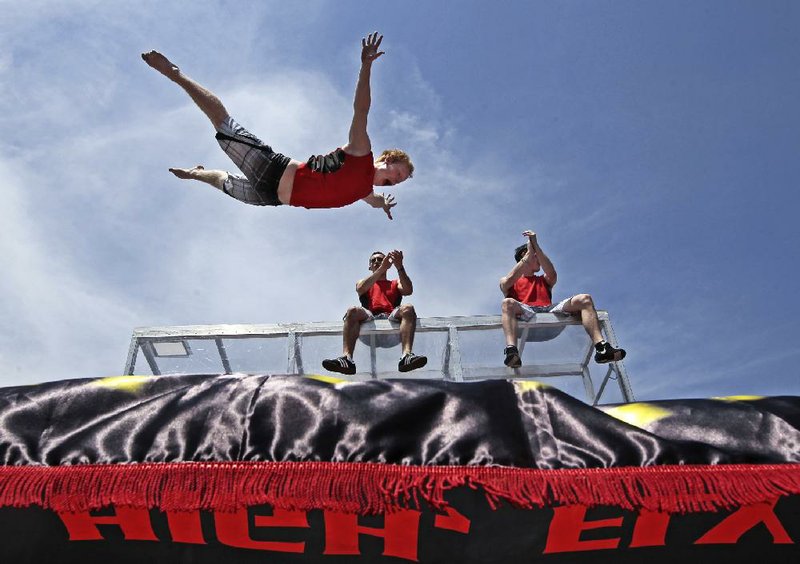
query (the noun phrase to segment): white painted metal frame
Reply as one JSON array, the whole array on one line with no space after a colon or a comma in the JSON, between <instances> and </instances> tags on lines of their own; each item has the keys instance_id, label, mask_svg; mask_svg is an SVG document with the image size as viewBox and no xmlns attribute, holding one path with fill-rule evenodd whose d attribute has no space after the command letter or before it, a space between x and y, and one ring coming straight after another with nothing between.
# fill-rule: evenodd
<instances>
[{"instance_id":1,"label":"white painted metal frame","mask_svg":"<svg viewBox=\"0 0 800 564\"><path fill-rule=\"evenodd\" d=\"M568 364L542 364L525 365L513 370L502 365L500 355L491 359L492 363L484 366L463 366L461 358L460 334L466 331L482 331L502 328L501 316L471 316L467 317L444 317L418 318L417 333L432 332L446 332L447 341L441 379L455 381L465 381L483 379L538 379L557 376L575 376L583 381L586 401L591 404L599 403L610 380L616 380L624 402L635 401L623 362L609 363L596 393L589 366L593 355L593 348L587 336L585 353L580 361ZM342 323L312 322L311 323L181 326L137 328L133 332L124 374L133 374L138 356L142 354L153 374L162 374L153 347L153 342L167 342L201 338L214 340L225 373L232 373L224 341L228 339L263 337L286 339L286 374L318 373L319 368L315 367L312 371L303 366L301 337L323 335L333 336L342 334ZM375 335L399 332L399 326L384 319L364 323L361 327L361 336L370 336L370 379L398 377L397 372L377 372ZM579 318L549 313L540 313L529 323L518 323L522 332L519 349L523 353L528 331L534 327L554 327L580 324ZM618 343L606 311L597 311L604 337L615 347Z\"/></svg>"}]
</instances>

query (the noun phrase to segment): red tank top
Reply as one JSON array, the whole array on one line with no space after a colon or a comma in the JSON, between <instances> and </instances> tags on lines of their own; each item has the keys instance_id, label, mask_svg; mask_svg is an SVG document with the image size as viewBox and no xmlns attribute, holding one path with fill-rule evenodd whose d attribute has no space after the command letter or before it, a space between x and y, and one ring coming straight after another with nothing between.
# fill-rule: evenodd
<instances>
[{"instance_id":1,"label":"red tank top","mask_svg":"<svg viewBox=\"0 0 800 564\"><path fill-rule=\"evenodd\" d=\"M371 286L369 290L360 296L361 305L368 309L374 314L384 313L389 314L400 304L402 297L398 288L398 280L378 280Z\"/></svg>"},{"instance_id":2,"label":"red tank top","mask_svg":"<svg viewBox=\"0 0 800 564\"><path fill-rule=\"evenodd\" d=\"M528 305L533 306L544 306L551 305L552 301L552 294L551 289L546 282L543 276L535 275L531 277L521 276L515 283L512 288L509 289L508 296Z\"/></svg>"},{"instance_id":3,"label":"red tank top","mask_svg":"<svg viewBox=\"0 0 800 564\"><path fill-rule=\"evenodd\" d=\"M373 191L373 182L375 170L373 156L371 152L367 155L358 157L350 155L346 155L343 165L336 172L322 173L313 171L306 163L299 165L296 171L289 205L308 208L334 208L348 205L366 197Z\"/></svg>"}]
</instances>

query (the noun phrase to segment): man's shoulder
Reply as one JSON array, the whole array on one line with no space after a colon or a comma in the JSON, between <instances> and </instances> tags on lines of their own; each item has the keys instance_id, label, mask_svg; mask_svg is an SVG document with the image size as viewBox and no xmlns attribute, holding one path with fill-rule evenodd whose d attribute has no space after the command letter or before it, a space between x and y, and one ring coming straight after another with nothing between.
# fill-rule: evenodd
<instances>
[{"instance_id":1,"label":"man's shoulder","mask_svg":"<svg viewBox=\"0 0 800 564\"><path fill-rule=\"evenodd\" d=\"M338 148L334 151L340 151L348 157L352 159L356 159L368 157L372 160L373 158L373 153L371 148L354 146L348 143Z\"/></svg>"}]
</instances>

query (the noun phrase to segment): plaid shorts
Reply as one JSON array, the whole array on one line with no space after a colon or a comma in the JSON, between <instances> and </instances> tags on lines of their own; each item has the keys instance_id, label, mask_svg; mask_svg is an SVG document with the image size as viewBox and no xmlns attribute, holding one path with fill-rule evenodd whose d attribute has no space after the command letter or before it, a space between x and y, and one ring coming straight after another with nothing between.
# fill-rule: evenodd
<instances>
[{"instance_id":1,"label":"plaid shorts","mask_svg":"<svg viewBox=\"0 0 800 564\"><path fill-rule=\"evenodd\" d=\"M521 320L527 322L534 318L536 313L556 313L570 315L571 313L563 311L563 308L569 303L572 298L571 297L563 300L557 303L546 306L532 306L519 302L518 302L522 309L523 310L521 314L516 317Z\"/></svg>"},{"instance_id":2,"label":"plaid shorts","mask_svg":"<svg viewBox=\"0 0 800 564\"><path fill-rule=\"evenodd\" d=\"M282 204L278 198L278 189L281 176L290 162L289 158L273 150L235 121L232 117L228 116L218 128L216 137L221 148L241 171L243 175L229 173L221 190L233 198L248 204L277 206Z\"/></svg>"}]
</instances>

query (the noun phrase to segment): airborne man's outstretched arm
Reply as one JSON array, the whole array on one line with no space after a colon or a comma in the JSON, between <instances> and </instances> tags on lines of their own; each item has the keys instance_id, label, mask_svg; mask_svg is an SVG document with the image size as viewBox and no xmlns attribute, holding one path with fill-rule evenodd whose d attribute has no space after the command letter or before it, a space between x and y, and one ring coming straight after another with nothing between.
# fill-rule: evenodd
<instances>
[{"instance_id":1,"label":"airborne man's outstretched arm","mask_svg":"<svg viewBox=\"0 0 800 564\"><path fill-rule=\"evenodd\" d=\"M354 114L350 129L348 143L342 148L346 153L355 156L365 156L371 151L371 143L367 131L367 118L371 103L370 80L372 62L385 53L378 50L383 38L375 32L362 40L361 66L354 98Z\"/></svg>"}]
</instances>

